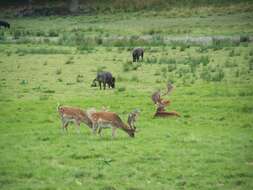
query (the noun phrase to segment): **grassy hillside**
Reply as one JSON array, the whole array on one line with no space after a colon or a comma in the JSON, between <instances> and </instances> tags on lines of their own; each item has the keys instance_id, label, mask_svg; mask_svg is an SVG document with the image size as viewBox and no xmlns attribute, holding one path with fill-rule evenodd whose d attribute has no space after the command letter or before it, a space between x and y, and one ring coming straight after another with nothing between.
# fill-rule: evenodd
<instances>
[{"instance_id":1,"label":"grassy hillside","mask_svg":"<svg viewBox=\"0 0 253 190\"><path fill-rule=\"evenodd\" d=\"M6 18L11 24L11 29L0 29L0 190L29 189L91 189L106 190L201 189L253 189L252 179L253 175L253 132L253 45L250 38L252 34L252 10L246 3L238 9L234 3L229 9L233 12L216 9L202 8L193 14L189 9L178 8L167 11L120 12L113 14L82 15L61 17L57 16L41 17ZM142 110L136 125L139 131L132 140L123 130L117 130L115 139L111 139L111 129L104 130L101 137L93 135L89 128L83 124L80 135L76 133L75 125L71 125L68 134L62 133L60 120L56 109L57 103L80 107L86 109L94 107L99 110L104 106L108 106L110 110L117 113L125 122L129 112L136 108ZM175 110L181 114L181 118L153 118L155 108L150 97L155 90L160 89L164 92L167 81L173 82L175 88L171 95L163 97L172 101L167 111ZM89 87L97 72L102 70L111 71L116 78L116 88L104 90ZM165 43L162 38L193 37L212 37L212 44L177 43ZM145 50L143 62L132 63L131 51L134 46L142 46ZM214 36L239 36L239 41L219 40Z\"/></svg>"}]
</instances>

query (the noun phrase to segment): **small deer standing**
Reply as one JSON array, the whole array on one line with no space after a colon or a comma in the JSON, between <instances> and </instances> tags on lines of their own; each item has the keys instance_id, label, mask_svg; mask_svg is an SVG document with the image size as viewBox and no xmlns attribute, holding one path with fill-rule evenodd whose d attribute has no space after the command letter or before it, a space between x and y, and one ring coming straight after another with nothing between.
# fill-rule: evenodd
<instances>
[{"instance_id":1,"label":"small deer standing","mask_svg":"<svg viewBox=\"0 0 253 190\"><path fill-rule=\"evenodd\" d=\"M68 126L70 122L74 122L77 126L77 132L80 133L80 123L83 123L87 125L88 127L92 129L92 122L88 116L85 110L78 108L63 106L58 105L57 110L60 116L62 123L62 127L63 131L68 131Z\"/></svg>"}]
</instances>

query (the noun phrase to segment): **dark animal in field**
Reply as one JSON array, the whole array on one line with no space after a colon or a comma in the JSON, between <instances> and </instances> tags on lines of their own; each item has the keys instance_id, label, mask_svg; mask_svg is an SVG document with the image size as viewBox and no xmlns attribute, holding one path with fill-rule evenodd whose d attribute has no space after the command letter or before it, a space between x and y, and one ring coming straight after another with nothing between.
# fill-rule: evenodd
<instances>
[{"instance_id":1,"label":"dark animal in field","mask_svg":"<svg viewBox=\"0 0 253 190\"><path fill-rule=\"evenodd\" d=\"M67 131L69 123L72 122L76 123L78 132L80 132L80 123L84 123L85 124L90 128L92 129L92 122L88 116L87 112L85 110L78 108L63 106L58 105L57 110L60 116L62 123L62 129Z\"/></svg>"},{"instance_id":2,"label":"dark animal in field","mask_svg":"<svg viewBox=\"0 0 253 190\"><path fill-rule=\"evenodd\" d=\"M91 85L91 87L95 87L97 86L96 82L100 83L99 84L100 89L102 89L102 86L101 86L103 83L103 89L106 89L106 84L107 84L109 88L115 88L115 79L110 72L106 72L105 71L97 73L97 76L93 81Z\"/></svg>"},{"instance_id":3,"label":"dark animal in field","mask_svg":"<svg viewBox=\"0 0 253 190\"><path fill-rule=\"evenodd\" d=\"M8 22L4 21L1 21L0 19L0 29L2 27L6 28L10 28L10 24Z\"/></svg>"},{"instance_id":4,"label":"dark animal in field","mask_svg":"<svg viewBox=\"0 0 253 190\"><path fill-rule=\"evenodd\" d=\"M140 57L141 57L143 61L144 51L144 49L142 48L135 48L135 50L134 48L132 52L133 62L137 62L136 61L138 62Z\"/></svg>"}]
</instances>

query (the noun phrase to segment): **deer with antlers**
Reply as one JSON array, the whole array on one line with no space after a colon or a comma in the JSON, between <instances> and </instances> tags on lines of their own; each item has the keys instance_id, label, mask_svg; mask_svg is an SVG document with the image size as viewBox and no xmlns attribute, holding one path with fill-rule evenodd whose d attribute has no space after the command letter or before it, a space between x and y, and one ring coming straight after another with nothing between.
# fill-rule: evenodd
<instances>
[{"instance_id":1,"label":"deer with antlers","mask_svg":"<svg viewBox=\"0 0 253 190\"><path fill-rule=\"evenodd\" d=\"M127 133L130 137L134 137L135 136L136 128L134 125L135 120L136 122L136 117L129 118L129 121L131 121L127 124L125 124L117 114L113 112L104 111L100 111L98 112L94 111L88 113L90 119L91 119L93 126L93 133L96 134L97 129L100 136L101 136L102 129L107 128L112 128L112 136L114 139L116 129L120 128L121 129Z\"/></svg>"},{"instance_id":2,"label":"deer with antlers","mask_svg":"<svg viewBox=\"0 0 253 190\"><path fill-rule=\"evenodd\" d=\"M79 134L80 132L80 124L83 123L87 125L88 127L92 129L92 122L88 116L86 111L82 109L73 107L64 106L58 105L57 108L57 110L60 116L62 123L62 127L63 131L68 131L68 127L69 123L74 122L77 126L77 130Z\"/></svg>"},{"instance_id":3,"label":"deer with antlers","mask_svg":"<svg viewBox=\"0 0 253 190\"><path fill-rule=\"evenodd\" d=\"M169 100L165 100L161 98L161 93L159 89L158 91L154 92L151 97L152 101L153 101L157 108L155 113L154 116L155 117L161 117L176 116L180 117L180 114L174 111L170 112L165 111L165 107L169 106L171 102ZM162 95L170 94L170 93L173 89L173 87L171 83L169 82L167 85L167 90L165 94Z\"/></svg>"}]
</instances>

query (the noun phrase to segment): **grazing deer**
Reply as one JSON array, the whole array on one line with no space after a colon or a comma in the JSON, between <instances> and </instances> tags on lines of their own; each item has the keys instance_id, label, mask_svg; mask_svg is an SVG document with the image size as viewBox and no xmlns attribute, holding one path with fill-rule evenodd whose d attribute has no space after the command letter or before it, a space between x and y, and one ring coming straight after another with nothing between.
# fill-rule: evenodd
<instances>
[{"instance_id":1,"label":"grazing deer","mask_svg":"<svg viewBox=\"0 0 253 190\"><path fill-rule=\"evenodd\" d=\"M68 129L67 127L70 122L75 122L77 126L77 130L79 134L80 131L80 124L81 122L86 124L89 128L92 128L92 122L88 116L85 110L83 110L79 108L70 107L62 106L58 105L57 110L61 118L62 124L62 129L67 131Z\"/></svg>"},{"instance_id":2,"label":"grazing deer","mask_svg":"<svg viewBox=\"0 0 253 190\"><path fill-rule=\"evenodd\" d=\"M93 133L95 134L98 128L99 129L98 132L101 136L101 132L103 128L112 128L112 136L114 139L116 129L119 128L126 132L130 137L134 137L134 135L136 131L136 127L134 127L130 125L125 124L117 114L113 112L101 111L99 112L92 112L88 113L89 117L91 120L93 124Z\"/></svg>"}]
</instances>

